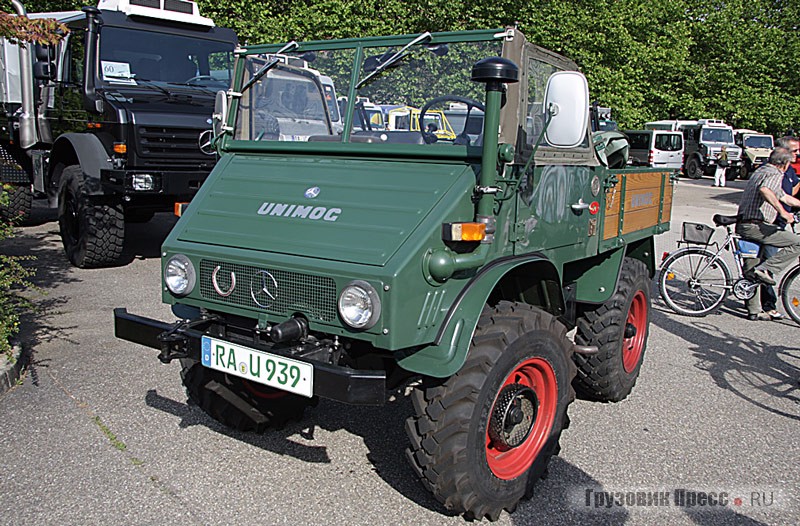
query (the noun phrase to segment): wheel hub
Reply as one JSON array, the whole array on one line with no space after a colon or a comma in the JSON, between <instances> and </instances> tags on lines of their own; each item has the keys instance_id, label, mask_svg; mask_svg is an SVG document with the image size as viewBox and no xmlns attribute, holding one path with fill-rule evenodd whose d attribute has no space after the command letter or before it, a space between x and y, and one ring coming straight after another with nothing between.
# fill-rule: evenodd
<instances>
[{"instance_id":1,"label":"wheel hub","mask_svg":"<svg viewBox=\"0 0 800 526\"><path fill-rule=\"evenodd\" d=\"M624 331L624 338L627 339L633 338L637 333L637 330L635 325L629 322L627 322Z\"/></svg>"},{"instance_id":2,"label":"wheel hub","mask_svg":"<svg viewBox=\"0 0 800 526\"><path fill-rule=\"evenodd\" d=\"M506 386L499 394L492 412L488 433L494 447L500 451L506 451L519 446L524 443L534 426L537 414L539 402L535 392L530 387L515 383Z\"/></svg>"}]
</instances>

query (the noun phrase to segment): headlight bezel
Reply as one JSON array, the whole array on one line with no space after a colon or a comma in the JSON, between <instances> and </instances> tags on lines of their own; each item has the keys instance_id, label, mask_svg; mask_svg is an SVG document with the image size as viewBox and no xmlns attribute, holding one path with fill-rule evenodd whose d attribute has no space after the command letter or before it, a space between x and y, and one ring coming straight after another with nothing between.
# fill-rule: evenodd
<instances>
[{"instance_id":1,"label":"headlight bezel","mask_svg":"<svg viewBox=\"0 0 800 526\"><path fill-rule=\"evenodd\" d=\"M162 275L165 287L170 294L179 297L184 297L190 294L195 288L197 281L197 274L194 265L189 257L184 254L178 253L169 257L165 263ZM187 284L181 289L175 288L170 278L174 278L177 274L168 274L171 269L183 269L185 273L184 278Z\"/></svg>"},{"instance_id":2,"label":"headlight bezel","mask_svg":"<svg viewBox=\"0 0 800 526\"><path fill-rule=\"evenodd\" d=\"M337 302L337 307L338 313L343 322L349 327L356 330L365 331L370 329L376 325L380 318L382 309L379 295L376 289L369 283L363 280L353 280L343 287L339 295ZM364 322L359 322L351 317L346 316L345 311L349 306L342 303L347 300L346 295L354 289L360 289L364 297L369 301L371 314Z\"/></svg>"}]
</instances>

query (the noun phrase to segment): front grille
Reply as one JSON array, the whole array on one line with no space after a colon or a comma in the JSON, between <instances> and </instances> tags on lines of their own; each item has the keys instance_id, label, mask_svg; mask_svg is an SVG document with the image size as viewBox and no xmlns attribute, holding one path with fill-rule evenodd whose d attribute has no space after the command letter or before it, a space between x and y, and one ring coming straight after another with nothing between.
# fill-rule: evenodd
<instances>
[{"instance_id":1,"label":"front grille","mask_svg":"<svg viewBox=\"0 0 800 526\"><path fill-rule=\"evenodd\" d=\"M333 278L317 276L271 268L263 268L231 263L202 260L200 266L200 290L203 298L217 302L287 317L297 312L304 313L309 319L327 322L335 321L337 315L336 304L336 286ZM234 289L225 297L216 291L213 282L213 275L216 269L217 274L216 285L224 294ZM274 299L263 292L264 284ZM231 276L235 276L235 286Z\"/></svg>"},{"instance_id":2,"label":"front grille","mask_svg":"<svg viewBox=\"0 0 800 526\"><path fill-rule=\"evenodd\" d=\"M138 133L140 154L144 159L151 158L171 164L185 164L189 161L194 160L208 161L213 158L202 153L199 148L198 140L199 136L204 130L200 129L154 126L139 126Z\"/></svg>"}]
</instances>

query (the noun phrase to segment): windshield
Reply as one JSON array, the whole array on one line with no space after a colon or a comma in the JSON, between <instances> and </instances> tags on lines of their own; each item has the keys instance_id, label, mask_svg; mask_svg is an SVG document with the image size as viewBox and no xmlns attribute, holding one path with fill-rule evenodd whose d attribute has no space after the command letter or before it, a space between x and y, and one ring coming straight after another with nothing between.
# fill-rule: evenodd
<instances>
[{"instance_id":1,"label":"windshield","mask_svg":"<svg viewBox=\"0 0 800 526\"><path fill-rule=\"evenodd\" d=\"M748 136L745 140L745 147L752 148L769 149L773 149L773 140L772 136L762 135L760 136Z\"/></svg>"},{"instance_id":2,"label":"windshield","mask_svg":"<svg viewBox=\"0 0 800 526\"><path fill-rule=\"evenodd\" d=\"M331 121L330 130L318 119L313 130L309 124L313 120L308 114L283 117L279 133L265 133L259 140L298 141L348 141L361 143L446 144L475 144L478 139L486 86L470 79L472 66L481 59L502 54L501 38L471 42L435 43L431 37L409 46L401 53L408 43L418 39L412 36L403 41L398 37L392 37L399 45L363 47L360 62L355 60L358 42L343 42L340 49L330 49L334 45L323 43L316 50L309 44L287 53L287 62L295 66L292 79L305 81L307 100L320 99ZM254 111L270 112L280 121L272 107L280 102L275 96L267 97L268 85L278 79L276 71L287 81L288 68L284 65L277 67L243 94L235 109L236 115L235 140L255 140L259 137ZM240 85L245 85L268 54L258 54L254 48L244 59L245 73ZM458 104L458 127L450 122L446 112L451 111L453 104ZM284 126L298 126L302 120L304 131L285 132ZM312 96L311 84L318 85L321 97ZM427 105L426 114L420 127L420 112ZM347 100L351 94L355 94L355 101Z\"/></svg>"},{"instance_id":3,"label":"windshield","mask_svg":"<svg viewBox=\"0 0 800 526\"><path fill-rule=\"evenodd\" d=\"M701 141L704 142L711 142L726 143L728 144L733 143L733 137L732 130L723 128L702 128Z\"/></svg>"},{"instance_id":4,"label":"windshield","mask_svg":"<svg viewBox=\"0 0 800 526\"><path fill-rule=\"evenodd\" d=\"M106 26L102 28L100 43L101 78L105 83L113 85L136 85L144 83L179 84L208 88L214 90L225 89L230 87L234 46L233 42L224 42L164 33Z\"/></svg>"},{"instance_id":5,"label":"windshield","mask_svg":"<svg viewBox=\"0 0 800 526\"><path fill-rule=\"evenodd\" d=\"M333 135L326 95L318 74L314 70L278 63L243 93L239 106L234 138L241 140L252 140L307 141L310 136L328 136ZM266 56L249 57L246 67L249 72L248 77L262 68L272 59Z\"/></svg>"}]
</instances>

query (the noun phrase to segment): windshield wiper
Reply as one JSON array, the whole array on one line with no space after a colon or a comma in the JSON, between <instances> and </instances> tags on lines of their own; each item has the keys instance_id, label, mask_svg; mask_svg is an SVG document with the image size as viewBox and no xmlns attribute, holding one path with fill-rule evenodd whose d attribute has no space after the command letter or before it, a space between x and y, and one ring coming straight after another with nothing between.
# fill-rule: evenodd
<instances>
[{"instance_id":1,"label":"windshield wiper","mask_svg":"<svg viewBox=\"0 0 800 526\"><path fill-rule=\"evenodd\" d=\"M379 65L355 86L358 90L370 80L392 65L396 63L406 56L406 51L412 46L429 40L433 37L430 32L426 32L419 35L390 57Z\"/></svg>"},{"instance_id":2,"label":"windshield wiper","mask_svg":"<svg viewBox=\"0 0 800 526\"><path fill-rule=\"evenodd\" d=\"M267 72L281 62L280 58L274 57L255 73L253 75L249 81L241 88L240 93L243 93L262 78ZM296 41L290 41L278 51L277 50L276 55L282 54L297 48L299 46Z\"/></svg>"}]
</instances>

